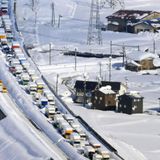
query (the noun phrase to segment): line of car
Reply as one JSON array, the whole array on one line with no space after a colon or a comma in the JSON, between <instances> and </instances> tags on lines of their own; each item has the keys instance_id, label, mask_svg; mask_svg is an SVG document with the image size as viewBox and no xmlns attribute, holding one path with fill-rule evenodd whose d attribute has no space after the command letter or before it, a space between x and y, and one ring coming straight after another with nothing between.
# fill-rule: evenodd
<instances>
[{"instance_id":1,"label":"line of car","mask_svg":"<svg viewBox=\"0 0 160 160\"><path fill-rule=\"evenodd\" d=\"M8 66L9 70L17 80L18 82L28 95L32 97L33 104L39 108L41 112L45 115L48 120L57 130L66 140L70 144L77 149L77 153L78 152L86 157L91 160L107 160L111 159L109 151L105 148L97 141L90 138L82 128L76 119L69 114L65 114L59 111L58 106L56 106L56 102L54 96L39 76L37 76L35 69L31 65L27 59L25 54L18 41L16 41L12 32L12 24L9 15L7 14L8 8L3 11L1 7L0 31L0 41L1 49L6 59L6 63ZM1 4L6 4L3 6L8 6L8 0L1 0ZM3 86L2 89L3 93L7 92L7 88L0 83L0 86Z\"/></svg>"}]
</instances>

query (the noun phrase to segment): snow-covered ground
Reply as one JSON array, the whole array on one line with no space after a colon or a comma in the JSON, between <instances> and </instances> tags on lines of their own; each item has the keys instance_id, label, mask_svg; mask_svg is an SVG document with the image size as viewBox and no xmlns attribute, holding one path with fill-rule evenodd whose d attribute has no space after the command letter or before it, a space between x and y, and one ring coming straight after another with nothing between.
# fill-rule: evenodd
<instances>
[{"instance_id":1,"label":"snow-covered ground","mask_svg":"<svg viewBox=\"0 0 160 160\"><path fill-rule=\"evenodd\" d=\"M17 18L19 27L25 39L26 44L38 43L39 46L52 42L52 47L58 49L70 48L75 49L76 48L81 51L87 50L97 52L110 53L109 46L111 40L117 44L135 45L135 46L139 45L141 50L148 48L152 53L153 49L152 45L155 38L156 43L156 52L159 53L160 49L159 42L160 44L160 39L159 34L144 33L134 34L112 32L110 31L102 32L103 38L103 45L101 46L96 45L86 46L90 9L90 0L62 0L54 1L55 7L55 18L56 23L54 27L51 26L51 0L39 0L38 9L37 27L34 27L34 13L31 9L30 5L30 1L24 0L17 0ZM160 127L160 119L158 115L139 114L137 115L128 115L110 112L105 112L96 110L92 110L73 104L70 97L63 97L64 99L76 113L80 115L96 130L106 139L110 138L112 142L128 160L134 159L146 159L136 150L139 150L148 160L160 159ZM49 53L39 53L37 50L31 53L31 54L42 71L48 78L51 83L55 84L56 76L58 73L60 77L64 77L70 76L87 72L90 78L95 79L99 72L99 62L103 62L102 68L103 80L108 79L108 69L106 63L109 63L107 58L102 59L90 58L91 59L77 57L77 72L74 71L74 65L75 57L64 56L60 51L52 51L52 66L44 66L49 63ZM123 60L117 59L112 61L113 65L112 74L112 80L124 82L127 80L129 90L138 90L144 98L144 111L150 110L154 111L158 110L159 106L158 100L160 91L160 76L159 71L150 75L144 75L141 73L130 72L123 69L117 70L113 67ZM160 0L125 0L125 9L138 9L160 11L160 7L158 5ZM101 20L105 23L105 17L120 8L118 5L114 10L107 8L101 10ZM122 51L122 48L114 47L113 51L116 52ZM57 27L59 15L62 15L60 22L60 28ZM133 154L127 153L127 146ZM64 95L64 89L59 94ZM38 32L38 36L34 35ZM126 51L130 51L128 47ZM50 45L46 45L47 48Z\"/></svg>"}]
</instances>

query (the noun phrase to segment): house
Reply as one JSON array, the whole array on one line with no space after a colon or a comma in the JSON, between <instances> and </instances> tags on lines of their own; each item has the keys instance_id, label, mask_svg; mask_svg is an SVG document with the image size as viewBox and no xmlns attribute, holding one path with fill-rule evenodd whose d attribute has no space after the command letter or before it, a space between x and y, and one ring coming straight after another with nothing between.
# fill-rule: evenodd
<instances>
[{"instance_id":1,"label":"house","mask_svg":"<svg viewBox=\"0 0 160 160\"><path fill-rule=\"evenodd\" d=\"M158 58L158 55L156 54L151 53L147 52L137 51L132 51L132 52L127 54L126 59L127 57L127 63L125 64L125 68L128 70L134 71L147 70L155 69L155 67L153 61L156 58Z\"/></svg>"},{"instance_id":2,"label":"house","mask_svg":"<svg viewBox=\"0 0 160 160\"><path fill-rule=\"evenodd\" d=\"M132 92L134 91L127 93L126 93L118 97L118 112L120 112L128 114L139 113L143 113L143 97L137 92Z\"/></svg>"},{"instance_id":3,"label":"house","mask_svg":"<svg viewBox=\"0 0 160 160\"><path fill-rule=\"evenodd\" d=\"M160 31L160 18L155 18L157 19L147 20L143 20L133 25L134 29L134 33L145 32L145 31L152 32L158 32L159 29Z\"/></svg>"},{"instance_id":4,"label":"house","mask_svg":"<svg viewBox=\"0 0 160 160\"><path fill-rule=\"evenodd\" d=\"M91 107L92 109L107 110L116 110L116 94L111 88L111 86L106 86L102 87L97 90L96 89L92 95L92 100L91 98L92 103L92 107Z\"/></svg>"},{"instance_id":5,"label":"house","mask_svg":"<svg viewBox=\"0 0 160 160\"><path fill-rule=\"evenodd\" d=\"M120 94L120 95L125 93L126 91L126 87L123 83L119 82L107 81L102 81L99 83L95 81L89 81L77 80L74 87L75 91L75 95L73 99L75 101L73 102L80 103L89 103L91 102L91 98L94 91L103 86L107 86L107 85L111 86L111 88L116 94Z\"/></svg>"},{"instance_id":6,"label":"house","mask_svg":"<svg viewBox=\"0 0 160 160\"><path fill-rule=\"evenodd\" d=\"M93 92L98 85L98 82L94 81L89 81L77 80L74 87L75 91L75 95L73 100L75 101L73 102L80 103L89 103L91 100L91 98L92 90ZM85 98L85 102L84 102L84 98Z\"/></svg>"},{"instance_id":7,"label":"house","mask_svg":"<svg viewBox=\"0 0 160 160\"><path fill-rule=\"evenodd\" d=\"M155 18L160 18L160 13L158 12L151 11L133 10L119 10L111 15L106 17L108 21L108 30L121 32L136 33L143 30L144 31L154 31L154 27L148 23L143 23L146 22L148 20L157 19Z\"/></svg>"}]
</instances>

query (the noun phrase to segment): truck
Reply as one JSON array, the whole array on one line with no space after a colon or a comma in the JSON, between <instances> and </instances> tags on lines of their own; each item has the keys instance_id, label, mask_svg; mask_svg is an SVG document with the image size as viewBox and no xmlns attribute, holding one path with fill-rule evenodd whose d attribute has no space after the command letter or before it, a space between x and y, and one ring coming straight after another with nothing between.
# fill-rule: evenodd
<instances>
[{"instance_id":1,"label":"truck","mask_svg":"<svg viewBox=\"0 0 160 160\"><path fill-rule=\"evenodd\" d=\"M47 98L50 105L55 105L55 100L53 94L49 91L51 90L45 89L43 92L44 96Z\"/></svg>"},{"instance_id":2,"label":"truck","mask_svg":"<svg viewBox=\"0 0 160 160\"><path fill-rule=\"evenodd\" d=\"M29 77L28 73L22 73L21 76L21 84L24 85L28 85L28 84L30 80L30 75Z\"/></svg>"},{"instance_id":3,"label":"truck","mask_svg":"<svg viewBox=\"0 0 160 160\"><path fill-rule=\"evenodd\" d=\"M41 109L45 107L47 107L48 103L48 99L47 101L46 97L40 97L39 102L39 106Z\"/></svg>"},{"instance_id":4,"label":"truck","mask_svg":"<svg viewBox=\"0 0 160 160\"><path fill-rule=\"evenodd\" d=\"M6 86L3 85L2 88L2 93L7 93L8 92Z\"/></svg>"},{"instance_id":5,"label":"truck","mask_svg":"<svg viewBox=\"0 0 160 160\"><path fill-rule=\"evenodd\" d=\"M93 160L93 156L95 153L95 149L91 146L84 146L84 156L85 156L91 160Z\"/></svg>"},{"instance_id":6,"label":"truck","mask_svg":"<svg viewBox=\"0 0 160 160\"><path fill-rule=\"evenodd\" d=\"M49 106L45 108L45 114L49 119L53 120L54 118L54 116L56 112L56 108L53 106Z\"/></svg>"},{"instance_id":7,"label":"truck","mask_svg":"<svg viewBox=\"0 0 160 160\"><path fill-rule=\"evenodd\" d=\"M32 97L33 101L33 105L34 104L38 106L40 105L40 101L41 95L40 93L34 92Z\"/></svg>"},{"instance_id":8,"label":"truck","mask_svg":"<svg viewBox=\"0 0 160 160\"><path fill-rule=\"evenodd\" d=\"M12 49L16 48L20 48L20 43L17 41L13 41L12 44Z\"/></svg>"},{"instance_id":9,"label":"truck","mask_svg":"<svg viewBox=\"0 0 160 160\"><path fill-rule=\"evenodd\" d=\"M21 66L22 64L23 69L27 71L27 70L30 66L30 63L27 61L21 61Z\"/></svg>"},{"instance_id":10,"label":"truck","mask_svg":"<svg viewBox=\"0 0 160 160\"><path fill-rule=\"evenodd\" d=\"M54 118L53 126L54 125L56 127L60 127L58 126L60 121L60 120L64 120L63 116L61 115L63 114L55 114L53 118Z\"/></svg>"},{"instance_id":11,"label":"truck","mask_svg":"<svg viewBox=\"0 0 160 160\"><path fill-rule=\"evenodd\" d=\"M94 140L90 138L89 140L89 144L96 150L98 150L101 146L101 144L95 140Z\"/></svg>"},{"instance_id":12,"label":"truck","mask_svg":"<svg viewBox=\"0 0 160 160\"><path fill-rule=\"evenodd\" d=\"M23 71L23 69L21 65L15 65L15 68L16 72L14 74L15 76L20 75Z\"/></svg>"},{"instance_id":13,"label":"truck","mask_svg":"<svg viewBox=\"0 0 160 160\"><path fill-rule=\"evenodd\" d=\"M34 94L37 92L37 86L35 82L29 82L28 85L28 90L29 94L33 95Z\"/></svg>"},{"instance_id":14,"label":"truck","mask_svg":"<svg viewBox=\"0 0 160 160\"><path fill-rule=\"evenodd\" d=\"M73 123L74 119L74 117L69 114L64 114L64 119L69 123Z\"/></svg>"},{"instance_id":15,"label":"truck","mask_svg":"<svg viewBox=\"0 0 160 160\"><path fill-rule=\"evenodd\" d=\"M78 133L82 131L82 129L78 123L74 121L70 123L70 124L75 132L79 132Z\"/></svg>"},{"instance_id":16,"label":"truck","mask_svg":"<svg viewBox=\"0 0 160 160\"><path fill-rule=\"evenodd\" d=\"M71 145L72 145L77 148L80 147L81 147L81 138L79 134L75 132L74 132L70 134L70 141Z\"/></svg>"},{"instance_id":17,"label":"truck","mask_svg":"<svg viewBox=\"0 0 160 160\"><path fill-rule=\"evenodd\" d=\"M97 153L101 155L102 156L102 160L109 160L110 158L110 156L109 151L108 151L105 149L101 147L102 148L97 149Z\"/></svg>"},{"instance_id":18,"label":"truck","mask_svg":"<svg viewBox=\"0 0 160 160\"><path fill-rule=\"evenodd\" d=\"M20 65L21 64L27 60L25 56L23 55L25 54L20 54L16 55L18 59L20 61Z\"/></svg>"},{"instance_id":19,"label":"truck","mask_svg":"<svg viewBox=\"0 0 160 160\"><path fill-rule=\"evenodd\" d=\"M3 84L2 80L0 80L0 91L2 91L2 88Z\"/></svg>"},{"instance_id":20,"label":"truck","mask_svg":"<svg viewBox=\"0 0 160 160\"><path fill-rule=\"evenodd\" d=\"M73 131L73 128L68 124L62 124L60 128L61 128L61 132L64 137L68 139L69 139L71 133L72 135Z\"/></svg>"},{"instance_id":21,"label":"truck","mask_svg":"<svg viewBox=\"0 0 160 160\"><path fill-rule=\"evenodd\" d=\"M37 81L36 79L37 89L38 94L39 93L43 93L43 90L45 85L43 81L39 79Z\"/></svg>"},{"instance_id":22,"label":"truck","mask_svg":"<svg viewBox=\"0 0 160 160\"><path fill-rule=\"evenodd\" d=\"M103 160L103 157L99 154L95 153L92 158L92 160Z\"/></svg>"},{"instance_id":23,"label":"truck","mask_svg":"<svg viewBox=\"0 0 160 160\"><path fill-rule=\"evenodd\" d=\"M0 28L0 39L8 38L6 36L6 34L4 28Z\"/></svg>"}]
</instances>

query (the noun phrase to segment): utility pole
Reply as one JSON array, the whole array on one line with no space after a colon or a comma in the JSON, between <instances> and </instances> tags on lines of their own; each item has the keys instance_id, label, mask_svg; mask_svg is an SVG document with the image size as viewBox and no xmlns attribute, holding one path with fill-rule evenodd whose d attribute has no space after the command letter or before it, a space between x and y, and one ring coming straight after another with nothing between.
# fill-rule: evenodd
<instances>
[{"instance_id":1,"label":"utility pole","mask_svg":"<svg viewBox=\"0 0 160 160\"><path fill-rule=\"evenodd\" d=\"M58 20L58 28L60 28L60 20L61 22L62 15L59 15Z\"/></svg>"},{"instance_id":2,"label":"utility pole","mask_svg":"<svg viewBox=\"0 0 160 160\"><path fill-rule=\"evenodd\" d=\"M86 84L87 76L85 72L83 76L84 78L84 82L83 86L84 84L84 88L83 101L83 105L85 108L86 104Z\"/></svg>"},{"instance_id":3,"label":"utility pole","mask_svg":"<svg viewBox=\"0 0 160 160\"><path fill-rule=\"evenodd\" d=\"M110 41L110 55L112 58L112 41Z\"/></svg>"},{"instance_id":4,"label":"utility pole","mask_svg":"<svg viewBox=\"0 0 160 160\"><path fill-rule=\"evenodd\" d=\"M51 23L52 27L55 26L55 10L54 5L55 7L54 2L52 2L51 5L52 12L52 16Z\"/></svg>"},{"instance_id":5,"label":"utility pole","mask_svg":"<svg viewBox=\"0 0 160 160\"><path fill-rule=\"evenodd\" d=\"M16 0L14 0L14 12L16 16Z\"/></svg>"},{"instance_id":6,"label":"utility pole","mask_svg":"<svg viewBox=\"0 0 160 160\"><path fill-rule=\"evenodd\" d=\"M75 47L75 72L77 69L77 49Z\"/></svg>"},{"instance_id":7,"label":"utility pole","mask_svg":"<svg viewBox=\"0 0 160 160\"><path fill-rule=\"evenodd\" d=\"M111 80L111 66L112 68L111 64L112 58L110 55L109 60L109 67L108 65L109 69L109 83Z\"/></svg>"},{"instance_id":8,"label":"utility pole","mask_svg":"<svg viewBox=\"0 0 160 160\"><path fill-rule=\"evenodd\" d=\"M156 46L155 39L153 39L153 51L154 55L156 51Z\"/></svg>"},{"instance_id":9,"label":"utility pole","mask_svg":"<svg viewBox=\"0 0 160 160\"><path fill-rule=\"evenodd\" d=\"M102 63L100 61L99 66L99 73L101 79L102 77Z\"/></svg>"},{"instance_id":10,"label":"utility pole","mask_svg":"<svg viewBox=\"0 0 160 160\"><path fill-rule=\"evenodd\" d=\"M100 13L99 15L100 4L99 0L92 0L91 5L90 14L89 25L88 29L87 44L90 45L92 44L90 43L98 43L100 46L102 43L102 37L100 23Z\"/></svg>"},{"instance_id":11,"label":"utility pole","mask_svg":"<svg viewBox=\"0 0 160 160\"><path fill-rule=\"evenodd\" d=\"M52 45L53 44L49 43L49 65L53 64L52 63L52 56L51 54L52 50L51 52L52 48L51 49Z\"/></svg>"},{"instance_id":12,"label":"utility pole","mask_svg":"<svg viewBox=\"0 0 160 160\"><path fill-rule=\"evenodd\" d=\"M124 43L122 47L123 60L123 66L125 66L125 60L126 56Z\"/></svg>"},{"instance_id":13,"label":"utility pole","mask_svg":"<svg viewBox=\"0 0 160 160\"><path fill-rule=\"evenodd\" d=\"M58 85L59 81L58 83L59 79L59 74L57 74L56 77L56 92L58 96Z\"/></svg>"}]
</instances>

